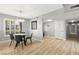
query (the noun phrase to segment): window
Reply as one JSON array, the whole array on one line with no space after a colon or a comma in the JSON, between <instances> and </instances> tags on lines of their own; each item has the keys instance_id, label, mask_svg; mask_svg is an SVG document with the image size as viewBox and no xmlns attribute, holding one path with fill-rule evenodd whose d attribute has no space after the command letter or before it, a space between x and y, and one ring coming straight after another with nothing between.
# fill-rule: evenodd
<instances>
[{"instance_id":1,"label":"window","mask_svg":"<svg viewBox=\"0 0 79 59\"><path fill-rule=\"evenodd\" d=\"M32 21L31 24L31 29L33 30L37 30L37 21Z\"/></svg>"},{"instance_id":2,"label":"window","mask_svg":"<svg viewBox=\"0 0 79 59\"><path fill-rule=\"evenodd\" d=\"M15 24L15 20L11 19L5 19L4 22L4 35L7 36L11 33L19 33L20 31L20 24L16 25Z\"/></svg>"}]
</instances>

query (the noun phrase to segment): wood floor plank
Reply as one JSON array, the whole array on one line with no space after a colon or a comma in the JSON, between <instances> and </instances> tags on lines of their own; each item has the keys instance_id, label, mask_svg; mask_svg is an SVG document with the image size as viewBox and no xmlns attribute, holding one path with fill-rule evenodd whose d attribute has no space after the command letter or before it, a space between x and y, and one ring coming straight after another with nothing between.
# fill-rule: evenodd
<instances>
[{"instance_id":1,"label":"wood floor plank","mask_svg":"<svg viewBox=\"0 0 79 59\"><path fill-rule=\"evenodd\" d=\"M33 40L33 42L31 45L29 41L27 44L27 46L25 46L22 48L20 44L15 50L14 48L15 44L11 44L13 45L10 47L9 46L10 41L2 42L0 42L0 54L3 55L79 55L79 41L75 40L76 39L72 40L65 40L59 39L61 40L53 38L52 38L46 37L48 38L45 38L42 40L41 41Z\"/></svg>"}]
</instances>

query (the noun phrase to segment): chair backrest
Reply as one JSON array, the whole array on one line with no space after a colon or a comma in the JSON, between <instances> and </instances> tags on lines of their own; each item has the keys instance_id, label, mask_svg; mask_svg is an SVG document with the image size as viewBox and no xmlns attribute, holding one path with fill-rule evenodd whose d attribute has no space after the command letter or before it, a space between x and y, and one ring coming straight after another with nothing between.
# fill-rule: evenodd
<instances>
[{"instance_id":1,"label":"chair backrest","mask_svg":"<svg viewBox=\"0 0 79 59\"><path fill-rule=\"evenodd\" d=\"M10 37L10 39L13 40L14 38L14 36L11 32Z\"/></svg>"},{"instance_id":2,"label":"chair backrest","mask_svg":"<svg viewBox=\"0 0 79 59\"><path fill-rule=\"evenodd\" d=\"M15 35L15 39L17 43L18 42L22 41L22 36L20 35Z\"/></svg>"},{"instance_id":3,"label":"chair backrest","mask_svg":"<svg viewBox=\"0 0 79 59\"><path fill-rule=\"evenodd\" d=\"M20 32L23 34L25 34L25 32Z\"/></svg>"}]
</instances>

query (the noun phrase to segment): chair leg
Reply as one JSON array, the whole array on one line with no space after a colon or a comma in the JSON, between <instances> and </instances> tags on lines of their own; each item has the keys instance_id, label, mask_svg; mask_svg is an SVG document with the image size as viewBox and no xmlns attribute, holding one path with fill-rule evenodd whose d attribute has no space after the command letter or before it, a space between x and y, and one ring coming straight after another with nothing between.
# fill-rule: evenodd
<instances>
[{"instance_id":1,"label":"chair leg","mask_svg":"<svg viewBox=\"0 0 79 59\"><path fill-rule=\"evenodd\" d=\"M23 42L21 42L22 46L23 49Z\"/></svg>"},{"instance_id":2,"label":"chair leg","mask_svg":"<svg viewBox=\"0 0 79 59\"><path fill-rule=\"evenodd\" d=\"M18 45L19 43L20 42L16 42L15 48L15 50Z\"/></svg>"},{"instance_id":3,"label":"chair leg","mask_svg":"<svg viewBox=\"0 0 79 59\"><path fill-rule=\"evenodd\" d=\"M9 46L11 46L12 42L12 39L11 41Z\"/></svg>"},{"instance_id":4,"label":"chair leg","mask_svg":"<svg viewBox=\"0 0 79 59\"><path fill-rule=\"evenodd\" d=\"M24 40L24 44L26 47L26 40Z\"/></svg>"},{"instance_id":5,"label":"chair leg","mask_svg":"<svg viewBox=\"0 0 79 59\"><path fill-rule=\"evenodd\" d=\"M14 39L13 42L14 44Z\"/></svg>"},{"instance_id":6,"label":"chair leg","mask_svg":"<svg viewBox=\"0 0 79 59\"><path fill-rule=\"evenodd\" d=\"M26 40L26 45L27 43L27 38Z\"/></svg>"},{"instance_id":7,"label":"chair leg","mask_svg":"<svg viewBox=\"0 0 79 59\"><path fill-rule=\"evenodd\" d=\"M32 39L30 39L31 43L32 45Z\"/></svg>"}]
</instances>

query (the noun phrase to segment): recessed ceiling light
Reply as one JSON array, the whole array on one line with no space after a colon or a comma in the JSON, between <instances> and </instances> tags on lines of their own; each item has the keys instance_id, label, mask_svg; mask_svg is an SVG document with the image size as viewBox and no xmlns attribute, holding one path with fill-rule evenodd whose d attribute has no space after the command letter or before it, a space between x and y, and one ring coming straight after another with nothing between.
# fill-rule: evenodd
<instances>
[{"instance_id":1,"label":"recessed ceiling light","mask_svg":"<svg viewBox=\"0 0 79 59\"><path fill-rule=\"evenodd\" d=\"M47 21L54 21L52 19L48 19Z\"/></svg>"},{"instance_id":2,"label":"recessed ceiling light","mask_svg":"<svg viewBox=\"0 0 79 59\"><path fill-rule=\"evenodd\" d=\"M71 24L74 25L76 24Z\"/></svg>"},{"instance_id":3,"label":"recessed ceiling light","mask_svg":"<svg viewBox=\"0 0 79 59\"><path fill-rule=\"evenodd\" d=\"M72 24L75 20L71 20Z\"/></svg>"}]
</instances>

